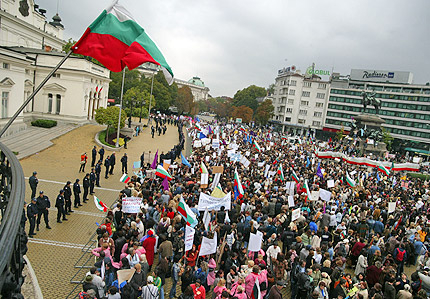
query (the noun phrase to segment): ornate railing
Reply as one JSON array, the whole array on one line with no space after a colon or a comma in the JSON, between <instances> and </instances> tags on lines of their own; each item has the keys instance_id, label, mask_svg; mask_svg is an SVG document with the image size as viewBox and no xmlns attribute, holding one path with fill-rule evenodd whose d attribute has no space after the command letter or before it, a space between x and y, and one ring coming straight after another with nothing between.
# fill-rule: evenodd
<instances>
[{"instance_id":1,"label":"ornate railing","mask_svg":"<svg viewBox=\"0 0 430 299\"><path fill-rule=\"evenodd\" d=\"M24 262L23 256L27 250L27 237L24 228L25 223L22 223L25 194L25 181L22 168L14 153L7 148L4 144L0 143L0 235L0 298L24 298L21 293L21 287L24 280L22 273Z\"/></svg>"}]
</instances>

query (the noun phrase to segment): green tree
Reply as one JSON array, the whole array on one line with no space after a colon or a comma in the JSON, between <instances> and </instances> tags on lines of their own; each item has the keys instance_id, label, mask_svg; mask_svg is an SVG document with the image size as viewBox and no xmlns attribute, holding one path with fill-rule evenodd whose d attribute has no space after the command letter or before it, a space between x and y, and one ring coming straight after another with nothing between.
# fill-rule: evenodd
<instances>
[{"instance_id":1,"label":"green tree","mask_svg":"<svg viewBox=\"0 0 430 299\"><path fill-rule=\"evenodd\" d=\"M106 132L106 140L108 137L109 128L112 127L116 128L117 124L118 124L119 114L120 108L115 106L111 106L106 108L102 107L95 110L96 114L95 115L95 119L97 123L103 125L107 125ZM121 115L120 128L123 128L125 124L125 121L127 117L125 111L122 111Z\"/></svg>"},{"instance_id":2,"label":"green tree","mask_svg":"<svg viewBox=\"0 0 430 299\"><path fill-rule=\"evenodd\" d=\"M342 140L344 137L345 136L344 131L344 127L342 126L340 130L336 132L336 139L338 140Z\"/></svg>"},{"instance_id":3,"label":"green tree","mask_svg":"<svg viewBox=\"0 0 430 299\"><path fill-rule=\"evenodd\" d=\"M246 106L250 108L255 112L258 106L258 103L257 98L263 97L266 96L267 92L265 88L256 86L257 85L252 85L242 90L237 91L233 98L234 102L234 106L242 106L242 105Z\"/></svg>"},{"instance_id":4,"label":"green tree","mask_svg":"<svg viewBox=\"0 0 430 299\"><path fill-rule=\"evenodd\" d=\"M177 93L176 102L176 106L178 109L178 113L180 114L184 113L189 114L191 113L194 107L193 95L192 94L191 88L188 86L184 86L180 88L179 88Z\"/></svg>"},{"instance_id":5,"label":"green tree","mask_svg":"<svg viewBox=\"0 0 430 299\"><path fill-rule=\"evenodd\" d=\"M392 137L392 136L389 131L388 131L384 128L382 128L382 140L386 145L388 150L390 151L392 147L393 143L394 137Z\"/></svg>"},{"instance_id":6,"label":"green tree","mask_svg":"<svg viewBox=\"0 0 430 299\"><path fill-rule=\"evenodd\" d=\"M127 115L136 116L134 117L140 116L140 107L142 107L142 116L146 117L149 106L149 94L146 90L142 90L138 87L133 87L129 89L128 89L126 93L124 95L124 100L123 107L124 105L126 112L127 110ZM132 112L131 110L130 112L130 106L134 107ZM152 105L154 105L154 101L152 101Z\"/></svg>"},{"instance_id":7,"label":"green tree","mask_svg":"<svg viewBox=\"0 0 430 299\"><path fill-rule=\"evenodd\" d=\"M141 74L136 70L131 70L126 69L125 73L124 88L124 96L130 88L136 87L140 89L145 88L141 79ZM111 81L109 85L109 98L117 100L121 99L120 98L123 72L111 72L110 77Z\"/></svg>"},{"instance_id":8,"label":"green tree","mask_svg":"<svg viewBox=\"0 0 430 299\"><path fill-rule=\"evenodd\" d=\"M169 86L162 73L163 72L159 72L154 76L153 93L154 98L155 96L156 104L152 103L152 107L158 110L167 110L171 105L175 105L175 100L177 95L178 89L176 82ZM142 83L143 89L150 93L151 87L152 75L142 79Z\"/></svg>"},{"instance_id":9,"label":"green tree","mask_svg":"<svg viewBox=\"0 0 430 299\"><path fill-rule=\"evenodd\" d=\"M251 122L253 114L253 110L249 107L242 105L243 106L235 107L234 107L232 112L232 116L234 119L239 118L241 118L243 123L247 123Z\"/></svg>"},{"instance_id":10,"label":"green tree","mask_svg":"<svg viewBox=\"0 0 430 299\"><path fill-rule=\"evenodd\" d=\"M271 83L267 89L267 94L269 95L273 95L275 88L275 84L272 83L272 85Z\"/></svg>"},{"instance_id":11,"label":"green tree","mask_svg":"<svg viewBox=\"0 0 430 299\"><path fill-rule=\"evenodd\" d=\"M259 105L255 113L254 117L257 123L262 125L266 125L271 117L273 116L274 106L272 105L272 101L268 99L267 99Z\"/></svg>"}]
</instances>

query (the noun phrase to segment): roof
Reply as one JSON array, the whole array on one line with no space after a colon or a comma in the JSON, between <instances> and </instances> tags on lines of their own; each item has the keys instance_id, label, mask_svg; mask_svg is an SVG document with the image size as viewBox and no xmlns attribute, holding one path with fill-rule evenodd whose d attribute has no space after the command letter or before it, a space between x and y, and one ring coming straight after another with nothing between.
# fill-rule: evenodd
<instances>
[{"instance_id":1,"label":"roof","mask_svg":"<svg viewBox=\"0 0 430 299\"><path fill-rule=\"evenodd\" d=\"M195 76L195 77L192 78L188 80L188 82L198 86L205 87L204 83L200 78Z\"/></svg>"}]
</instances>

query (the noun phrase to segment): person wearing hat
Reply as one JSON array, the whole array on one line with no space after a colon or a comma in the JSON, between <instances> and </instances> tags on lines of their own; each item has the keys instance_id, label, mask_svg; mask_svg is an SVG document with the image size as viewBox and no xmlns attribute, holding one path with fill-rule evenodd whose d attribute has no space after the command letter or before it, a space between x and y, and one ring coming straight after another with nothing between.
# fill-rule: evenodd
<instances>
[{"instance_id":1,"label":"person wearing hat","mask_svg":"<svg viewBox=\"0 0 430 299\"><path fill-rule=\"evenodd\" d=\"M71 182L69 181L67 181L65 186L63 188L64 192L65 204L65 209L66 215L71 215L69 214L75 212L71 210L71 203L72 205L71 198L72 194L71 187L70 188Z\"/></svg>"},{"instance_id":2,"label":"person wearing hat","mask_svg":"<svg viewBox=\"0 0 430 299\"><path fill-rule=\"evenodd\" d=\"M50 207L50 201L48 197L44 195L43 191L40 191L38 196L36 200L37 212L38 210L37 225L36 230L39 231L40 220L43 213L45 223L47 229L52 229L49 225L49 220L48 215L49 211L48 210Z\"/></svg>"},{"instance_id":3,"label":"person wearing hat","mask_svg":"<svg viewBox=\"0 0 430 299\"><path fill-rule=\"evenodd\" d=\"M278 280L275 285L272 286L268 295L268 298L273 299L281 299L283 298L281 292L282 288L285 286L285 282L282 280Z\"/></svg>"},{"instance_id":4,"label":"person wearing hat","mask_svg":"<svg viewBox=\"0 0 430 299\"><path fill-rule=\"evenodd\" d=\"M37 173L38 172L34 171L32 176L29 179L29 181L30 187L32 191L31 198L35 198L36 196L36 191L38 183Z\"/></svg>"},{"instance_id":5,"label":"person wearing hat","mask_svg":"<svg viewBox=\"0 0 430 299\"><path fill-rule=\"evenodd\" d=\"M36 220L36 215L37 217L38 211L36 205L36 198L32 198L31 201L31 203L27 205L27 217L30 223L30 227L28 236L31 238L35 235L36 235L34 232Z\"/></svg>"},{"instance_id":6,"label":"person wearing hat","mask_svg":"<svg viewBox=\"0 0 430 299\"><path fill-rule=\"evenodd\" d=\"M97 286L94 284L93 283L93 278L90 274L86 276L82 286L83 290L83 291L88 293L89 290L93 290L95 295L96 295L96 298L100 299Z\"/></svg>"},{"instance_id":7,"label":"person wearing hat","mask_svg":"<svg viewBox=\"0 0 430 299\"><path fill-rule=\"evenodd\" d=\"M142 287L142 293L141 298L151 298L158 299L159 297L159 291L157 287L152 283L154 283L154 279L153 276L148 276L147 279L147 285Z\"/></svg>"},{"instance_id":8,"label":"person wearing hat","mask_svg":"<svg viewBox=\"0 0 430 299\"><path fill-rule=\"evenodd\" d=\"M56 199L56 203L55 206L57 209L57 223L62 223L61 218L62 215L64 221L67 221L66 215L64 207L65 201L64 195L64 191L62 188L59 192L59 194Z\"/></svg>"},{"instance_id":9,"label":"person wearing hat","mask_svg":"<svg viewBox=\"0 0 430 299\"><path fill-rule=\"evenodd\" d=\"M77 208L79 207L77 206L82 206L82 204L80 202L80 195L81 191L79 183L80 180L78 179L77 178L74 184L73 184L74 202L74 207Z\"/></svg>"}]
</instances>

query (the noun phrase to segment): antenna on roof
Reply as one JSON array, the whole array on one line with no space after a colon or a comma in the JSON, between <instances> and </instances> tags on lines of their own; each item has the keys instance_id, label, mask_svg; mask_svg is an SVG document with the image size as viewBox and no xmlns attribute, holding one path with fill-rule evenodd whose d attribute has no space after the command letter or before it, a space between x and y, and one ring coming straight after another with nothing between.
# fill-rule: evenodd
<instances>
[{"instance_id":1,"label":"antenna on roof","mask_svg":"<svg viewBox=\"0 0 430 299\"><path fill-rule=\"evenodd\" d=\"M57 0L57 9L56 13L58 14L59 10L59 0Z\"/></svg>"}]
</instances>

